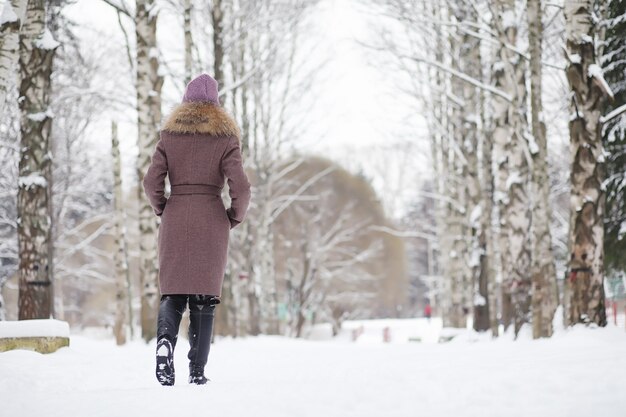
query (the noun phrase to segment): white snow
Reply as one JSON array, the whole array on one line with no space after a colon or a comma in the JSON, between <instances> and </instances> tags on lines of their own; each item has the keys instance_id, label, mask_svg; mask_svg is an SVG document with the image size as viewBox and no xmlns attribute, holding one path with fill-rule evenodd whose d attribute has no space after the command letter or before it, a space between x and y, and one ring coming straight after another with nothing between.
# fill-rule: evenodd
<instances>
[{"instance_id":1,"label":"white snow","mask_svg":"<svg viewBox=\"0 0 626 417\"><path fill-rule=\"evenodd\" d=\"M481 254L482 256L483 252L480 248L473 248L470 253L469 259L467 263L470 268L475 268L479 266L480 266Z\"/></svg>"},{"instance_id":2,"label":"white snow","mask_svg":"<svg viewBox=\"0 0 626 417\"><path fill-rule=\"evenodd\" d=\"M160 356L165 357L169 355L169 350L165 345L161 345L159 349L157 351L157 356Z\"/></svg>"},{"instance_id":3,"label":"white snow","mask_svg":"<svg viewBox=\"0 0 626 417\"><path fill-rule=\"evenodd\" d=\"M505 66L504 62L501 61L497 61L493 63L492 67L492 71L495 72L503 71L505 67Z\"/></svg>"},{"instance_id":4,"label":"white snow","mask_svg":"<svg viewBox=\"0 0 626 417\"><path fill-rule=\"evenodd\" d=\"M476 205L472 210L471 214L470 215L470 225L475 228L478 224L482 215L482 206L480 205Z\"/></svg>"},{"instance_id":5,"label":"white snow","mask_svg":"<svg viewBox=\"0 0 626 417\"><path fill-rule=\"evenodd\" d=\"M503 28L503 30L505 30L512 27L516 27L518 25L517 20L517 19L513 10L506 10L506 11L502 13L501 19Z\"/></svg>"},{"instance_id":6,"label":"white snow","mask_svg":"<svg viewBox=\"0 0 626 417\"><path fill-rule=\"evenodd\" d=\"M626 396L620 393L619 386L626 364L626 333L623 327L559 329L552 339L512 341L510 332L498 340L461 329L442 329L440 319L380 320L372 322L349 322L337 338L323 341L297 340L274 336L234 339L219 339L212 347L206 374L212 381L206 386L188 386L187 381L187 342L180 339L175 354L177 380L175 387L161 387L154 378L155 345L137 341L118 348L112 339L96 339L73 335L71 347L46 355L28 351L0 352L0 392L8 401L3 401L1 416L56 417L78 416L101 417L147 417L177 415L210 415L234 417L381 417L408 417L421 416L444 417L557 417L620 416L626 408ZM355 326L363 326L363 331L355 343L350 336ZM384 327L390 327L391 343L381 342ZM449 343L436 343L438 335L455 336ZM408 342L412 336L422 336L421 341Z\"/></svg>"},{"instance_id":7,"label":"white snow","mask_svg":"<svg viewBox=\"0 0 626 417\"><path fill-rule=\"evenodd\" d=\"M604 77L602 68L596 64L591 64L588 68L588 76L594 78L601 84L603 89L611 98L614 96L610 86L609 86Z\"/></svg>"},{"instance_id":8,"label":"white snow","mask_svg":"<svg viewBox=\"0 0 626 417\"><path fill-rule=\"evenodd\" d=\"M0 338L34 337L70 337L70 329L67 322L53 319L38 319L36 320L6 321L0 321Z\"/></svg>"},{"instance_id":9,"label":"white snow","mask_svg":"<svg viewBox=\"0 0 626 417\"><path fill-rule=\"evenodd\" d=\"M581 40L584 42L589 43L593 43L593 39L590 35L586 34L582 34L581 36Z\"/></svg>"},{"instance_id":10,"label":"white snow","mask_svg":"<svg viewBox=\"0 0 626 417\"><path fill-rule=\"evenodd\" d=\"M37 171L26 176L22 176L18 178L18 186L28 188L32 186L38 186L45 187L47 186L47 182L46 178L39 173Z\"/></svg>"},{"instance_id":11,"label":"white snow","mask_svg":"<svg viewBox=\"0 0 626 417\"><path fill-rule=\"evenodd\" d=\"M15 22L19 20L19 19L15 12L14 11L10 1L6 0L4 6L0 15L0 26L6 24L4 23Z\"/></svg>"},{"instance_id":12,"label":"white snow","mask_svg":"<svg viewBox=\"0 0 626 417\"><path fill-rule=\"evenodd\" d=\"M486 300L481 294L477 293L474 296L474 306L482 306L486 305Z\"/></svg>"},{"instance_id":13,"label":"white snow","mask_svg":"<svg viewBox=\"0 0 626 417\"><path fill-rule=\"evenodd\" d=\"M42 49L51 50L56 48L61 44L55 40L50 30L46 27L41 37L35 41L35 46Z\"/></svg>"},{"instance_id":14,"label":"white snow","mask_svg":"<svg viewBox=\"0 0 626 417\"><path fill-rule=\"evenodd\" d=\"M151 58L159 58L159 52L157 48L153 47L152 46L149 50L148 57Z\"/></svg>"},{"instance_id":15,"label":"white snow","mask_svg":"<svg viewBox=\"0 0 626 417\"><path fill-rule=\"evenodd\" d=\"M515 184L522 184L524 183L523 179L518 171L512 171L507 178L506 183L506 189L509 190Z\"/></svg>"},{"instance_id":16,"label":"white snow","mask_svg":"<svg viewBox=\"0 0 626 417\"><path fill-rule=\"evenodd\" d=\"M569 117L569 121L574 121L578 119L583 118L584 116L583 112L581 110L577 110L577 111L572 112Z\"/></svg>"},{"instance_id":17,"label":"white snow","mask_svg":"<svg viewBox=\"0 0 626 417\"><path fill-rule=\"evenodd\" d=\"M581 56L578 54L571 54L573 55L569 55L569 59L572 64L580 64L582 61Z\"/></svg>"},{"instance_id":18,"label":"white snow","mask_svg":"<svg viewBox=\"0 0 626 417\"><path fill-rule=\"evenodd\" d=\"M48 108L45 112L31 113L27 115L27 118L34 121L38 122L42 122L43 121L47 118L53 118L54 116L53 112L49 109Z\"/></svg>"},{"instance_id":19,"label":"white snow","mask_svg":"<svg viewBox=\"0 0 626 417\"><path fill-rule=\"evenodd\" d=\"M626 233L626 221L622 221L624 222L620 223L620 228L618 232L618 238L619 240L623 239L623 238Z\"/></svg>"},{"instance_id":20,"label":"white snow","mask_svg":"<svg viewBox=\"0 0 626 417\"><path fill-rule=\"evenodd\" d=\"M527 132L525 132L524 135L527 140L529 148L529 152L533 155L535 155L539 153L539 147L537 143L534 135Z\"/></svg>"}]
</instances>

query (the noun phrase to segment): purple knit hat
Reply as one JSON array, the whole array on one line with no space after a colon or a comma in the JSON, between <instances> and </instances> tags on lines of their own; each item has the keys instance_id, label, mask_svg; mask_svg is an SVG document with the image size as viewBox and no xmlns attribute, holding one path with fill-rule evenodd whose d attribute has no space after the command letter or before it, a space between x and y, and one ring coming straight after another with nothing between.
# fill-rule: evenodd
<instances>
[{"instance_id":1,"label":"purple knit hat","mask_svg":"<svg viewBox=\"0 0 626 417\"><path fill-rule=\"evenodd\" d=\"M216 80L207 74L201 74L201 75L190 81L187 86L182 102L184 103L189 102L210 102L219 105L218 84Z\"/></svg>"}]
</instances>

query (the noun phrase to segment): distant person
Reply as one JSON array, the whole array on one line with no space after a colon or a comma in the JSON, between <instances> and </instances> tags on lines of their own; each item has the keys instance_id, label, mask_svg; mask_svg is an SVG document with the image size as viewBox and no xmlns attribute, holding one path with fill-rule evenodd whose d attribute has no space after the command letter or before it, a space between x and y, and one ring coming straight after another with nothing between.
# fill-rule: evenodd
<instances>
[{"instance_id":1,"label":"distant person","mask_svg":"<svg viewBox=\"0 0 626 417\"><path fill-rule=\"evenodd\" d=\"M173 385L175 381L173 356L181 319L188 303L190 312L189 337L189 384L204 384L209 380L203 375L210 348L215 308L219 303L227 258L229 231L244 220L250 200L250 183L243 169L238 126L220 105L217 82L207 74L202 74L187 85L181 104L174 108L162 127L159 140L143 181L144 190L156 215L161 217L158 235L159 282L161 295L157 327L156 376L161 385ZM226 179L231 199L230 209L225 207L220 195ZM164 196L165 176L169 175L171 194L169 198Z\"/></svg>"},{"instance_id":2,"label":"distant person","mask_svg":"<svg viewBox=\"0 0 626 417\"><path fill-rule=\"evenodd\" d=\"M428 302L424 308L424 315L430 322L430 320L432 313L432 309L430 303L429 304Z\"/></svg>"}]
</instances>

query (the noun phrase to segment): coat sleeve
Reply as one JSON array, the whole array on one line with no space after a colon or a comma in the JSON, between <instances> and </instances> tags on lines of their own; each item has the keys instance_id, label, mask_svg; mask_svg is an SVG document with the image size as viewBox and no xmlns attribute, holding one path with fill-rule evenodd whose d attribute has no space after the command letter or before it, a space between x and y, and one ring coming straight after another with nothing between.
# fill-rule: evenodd
<instances>
[{"instance_id":1,"label":"coat sleeve","mask_svg":"<svg viewBox=\"0 0 626 417\"><path fill-rule=\"evenodd\" d=\"M248 209L251 195L250 184L247 176L244 170L238 137L232 137L229 141L221 161L221 168L228 182L231 205L227 210L227 214L230 220L231 225L231 229L241 223L244 219Z\"/></svg>"},{"instance_id":2,"label":"coat sleeve","mask_svg":"<svg viewBox=\"0 0 626 417\"><path fill-rule=\"evenodd\" d=\"M165 180L168 170L167 158L164 145L162 140L159 140L156 146L156 148L151 158L151 162L149 167L143 178L143 182L144 191L157 217L161 215L167 201L164 191L165 187Z\"/></svg>"}]
</instances>

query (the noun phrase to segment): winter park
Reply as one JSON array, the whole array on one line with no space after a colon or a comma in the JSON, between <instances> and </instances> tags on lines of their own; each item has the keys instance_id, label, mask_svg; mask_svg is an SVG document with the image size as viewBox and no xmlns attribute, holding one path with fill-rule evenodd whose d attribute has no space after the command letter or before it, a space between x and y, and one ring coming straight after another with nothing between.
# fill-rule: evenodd
<instances>
[{"instance_id":1,"label":"winter park","mask_svg":"<svg viewBox=\"0 0 626 417\"><path fill-rule=\"evenodd\" d=\"M626 397L622 388L626 367L626 0L0 0L0 417L131 417L178 415L380 417L626 417Z\"/></svg>"}]
</instances>

